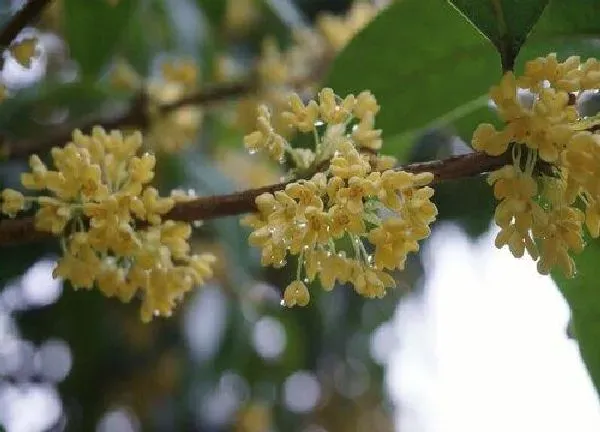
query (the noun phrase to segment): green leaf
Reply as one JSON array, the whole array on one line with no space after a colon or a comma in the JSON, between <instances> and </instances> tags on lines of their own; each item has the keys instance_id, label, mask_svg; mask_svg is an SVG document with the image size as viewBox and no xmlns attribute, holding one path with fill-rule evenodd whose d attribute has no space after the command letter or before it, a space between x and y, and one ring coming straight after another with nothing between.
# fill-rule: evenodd
<instances>
[{"instance_id":1,"label":"green leaf","mask_svg":"<svg viewBox=\"0 0 600 432\"><path fill-rule=\"evenodd\" d=\"M491 85L499 80L501 73L499 57L492 43L470 24L457 9L444 0L405 0L394 3L378 15L371 24L360 33L355 38L336 59L326 83L342 96L368 89L374 93L382 107L377 119L377 126L383 129L383 137L390 137L426 126L460 106L465 105L487 93ZM384 151L391 153L401 152L400 147L392 146L384 139Z\"/></svg>"},{"instance_id":2,"label":"green leaf","mask_svg":"<svg viewBox=\"0 0 600 432\"><path fill-rule=\"evenodd\" d=\"M517 59L517 71L526 61L539 56L543 56L555 51L561 58L570 55L579 55L583 57L598 56L599 49L597 42L597 36L600 31L600 2L585 0L551 0L544 12L530 34Z\"/></svg>"},{"instance_id":3,"label":"green leaf","mask_svg":"<svg viewBox=\"0 0 600 432\"><path fill-rule=\"evenodd\" d=\"M216 26L220 26L224 18L226 11L227 3L226 1L204 0L196 0L197 4L208 19L209 23Z\"/></svg>"},{"instance_id":4,"label":"green leaf","mask_svg":"<svg viewBox=\"0 0 600 432\"><path fill-rule=\"evenodd\" d=\"M531 0L527 1L519 0L450 0L481 32L491 40L500 54L504 70L512 70L516 56L532 28L540 17L549 0Z\"/></svg>"},{"instance_id":5,"label":"green leaf","mask_svg":"<svg viewBox=\"0 0 600 432\"><path fill-rule=\"evenodd\" d=\"M64 4L65 22L65 34L72 57L80 64L82 75L87 76L94 76L98 74L117 49L136 9L138 4L138 0L120 0L115 6L111 6L106 0L65 0Z\"/></svg>"},{"instance_id":6,"label":"green leaf","mask_svg":"<svg viewBox=\"0 0 600 432\"><path fill-rule=\"evenodd\" d=\"M600 280L598 276L598 266L600 262L600 243L597 239L587 243L586 248L581 254L574 256L577 272L576 276L571 279L565 278L560 271L553 272L552 276L570 306L572 317L571 325L574 335L578 342L580 352L598 394L600 395Z\"/></svg>"}]
</instances>

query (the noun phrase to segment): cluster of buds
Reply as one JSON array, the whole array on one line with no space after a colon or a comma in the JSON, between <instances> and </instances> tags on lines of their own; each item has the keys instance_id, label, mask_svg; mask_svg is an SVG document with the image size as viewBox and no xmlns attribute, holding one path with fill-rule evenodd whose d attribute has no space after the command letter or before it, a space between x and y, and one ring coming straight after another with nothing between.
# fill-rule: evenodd
<instances>
[{"instance_id":1,"label":"cluster of buds","mask_svg":"<svg viewBox=\"0 0 600 432\"><path fill-rule=\"evenodd\" d=\"M161 65L160 75L144 84L143 80L131 66L121 61L115 65L110 76L111 85L116 88L129 91L142 89L143 84L147 103L146 110L148 121L148 126L144 133L144 144L149 148L157 152L175 153L191 143L198 134L203 118L203 111L196 105L187 105L166 111L163 107L192 94L198 89L198 67L192 60L181 59L177 61L165 62Z\"/></svg>"},{"instance_id":2,"label":"cluster of buds","mask_svg":"<svg viewBox=\"0 0 600 432\"><path fill-rule=\"evenodd\" d=\"M577 100L587 91L600 89L600 62L592 58L581 64L579 57L571 57L560 63L555 54L528 62L523 76L517 78L512 72L506 72L498 86L491 88L491 98L497 107L499 116L506 124L502 130L497 130L490 124L480 124L474 133L472 143L474 148L492 155L500 155L511 150L513 163L490 174L488 182L494 186L494 194L500 201L495 213L495 221L501 229L496 239L497 248L506 245L517 258L526 252L537 262L539 273L546 274L558 266L567 276L572 277L576 271L571 253L579 253L584 249L583 225L594 239L600 234L600 180L597 175L600 170L600 135L594 132L598 119L586 119L577 111ZM532 98L519 97L527 92ZM541 163L545 169L536 169Z\"/></svg>"},{"instance_id":3,"label":"cluster of buds","mask_svg":"<svg viewBox=\"0 0 600 432\"><path fill-rule=\"evenodd\" d=\"M55 170L51 170L34 154L30 160L31 172L23 173L20 179L24 188L42 193L35 196L26 196L15 190L7 189L2 192L1 211L11 217L35 203L39 207L35 214L35 229L61 237L62 254L52 275L68 280L76 288L91 288L95 285L106 296L115 296L127 303L138 293L142 298L141 317L146 322L154 316L169 316L177 302L185 293L211 276L214 257L208 254L190 255L189 239L192 227L187 223L162 219L180 197L160 197L158 191L148 184L154 177L155 156L147 153L141 156L136 155L142 144L141 134L136 132L124 137L120 132L114 131L109 134L97 126L89 137L75 130L72 141L62 148L53 148L51 154Z\"/></svg>"},{"instance_id":4,"label":"cluster of buds","mask_svg":"<svg viewBox=\"0 0 600 432\"><path fill-rule=\"evenodd\" d=\"M257 74L260 91L256 95L244 98L240 101L236 118L238 126L249 132L254 126L258 105L267 104L271 112L271 124L279 134L290 139L295 130L281 114L286 110L289 96L296 91L311 97L315 94L315 85L326 63L331 59L365 26L374 18L381 9L370 2L354 2L346 14L341 16L325 13L319 15L314 28L303 27L294 30L292 43L283 51L274 38L266 38L263 42L262 51L257 63ZM228 75L226 72L219 75Z\"/></svg>"},{"instance_id":5,"label":"cluster of buds","mask_svg":"<svg viewBox=\"0 0 600 432\"><path fill-rule=\"evenodd\" d=\"M335 95L331 89L323 89L317 99L304 104L297 95L290 96L284 116L294 130L314 137L314 149L295 149L269 124L268 109L262 108L263 115L258 122L258 130L245 137L245 144L250 151L264 151L280 162L286 154L298 172L317 172L308 179L289 182L284 190L260 195L256 200L257 213L247 216L242 222L254 229L248 241L261 249L263 266L283 267L289 255L298 257L296 279L286 288L283 301L286 306L305 305L310 301L307 283L319 278L324 289L331 290L336 282L351 283L360 295L381 298L395 283L390 271L403 270L408 253L419 250L419 241L430 235L430 226L438 211L431 200L434 190L427 186L433 179L432 173L414 174L392 169L395 164L394 158L373 156L381 147L381 131L373 129L375 115L380 108L370 91L357 96L349 95L342 99Z\"/></svg>"}]
</instances>

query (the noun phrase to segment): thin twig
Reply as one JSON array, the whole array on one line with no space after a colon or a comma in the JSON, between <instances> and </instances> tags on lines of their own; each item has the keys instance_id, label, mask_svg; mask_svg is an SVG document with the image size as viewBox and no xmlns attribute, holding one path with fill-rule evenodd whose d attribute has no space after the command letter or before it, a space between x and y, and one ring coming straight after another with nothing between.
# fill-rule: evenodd
<instances>
[{"instance_id":1,"label":"thin twig","mask_svg":"<svg viewBox=\"0 0 600 432\"><path fill-rule=\"evenodd\" d=\"M174 102L161 106L161 110L164 115L179 108L191 105L206 105L215 102L238 97L252 93L257 90L257 86L251 79L250 81L221 85L217 85L203 89L203 90L184 97Z\"/></svg>"},{"instance_id":2,"label":"thin twig","mask_svg":"<svg viewBox=\"0 0 600 432\"><path fill-rule=\"evenodd\" d=\"M115 117L103 120L93 116L75 124L64 125L42 138L22 140L3 143L3 151L8 159L23 159L34 153L42 153L48 151L54 146L62 147L71 140L73 130L78 129L85 133L89 133L94 126L100 126L107 130L118 129L126 127L143 129L147 128L149 121L147 113L147 98L145 92L140 92L126 112ZM174 102L165 104L159 108L166 113L185 106L192 105L206 105L249 94L256 88L249 82L213 85Z\"/></svg>"},{"instance_id":3,"label":"thin twig","mask_svg":"<svg viewBox=\"0 0 600 432\"><path fill-rule=\"evenodd\" d=\"M16 13L4 27L0 33L0 48L7 48L22 30L39 16L42 11L52 0L30 0Z\"/></svg>"},{"instance_id":4,"label":"thin twig","mask_svg":"<svg viewBox=\"0 0 600 432\"><path fill-rule=\"evenodd\" d=\"M266 192L271 193L285 188L288 183L281 183L230 194L200 197L191 201L178 203L163 219L190 222L243 214L254 211L256 197ZM434 176L433 183L470 177L491 171L509 163L508 152L504 155L495 157L480 153L472 153L429 162L408 164L397 168L411 173L432 172ZM28 217L20 219L8 219L0 221L0 245L36 241L50 236L35 230L33 218Z\"/></svg>"},{"instance_id":5,"label":"thin twig","mask_svg":"<svg viewBox=\"0 0 600 432\"><path fill-rule=\"evenodd\" d=\"M147 111L148 103L147 95L143 89L134 100L127 111L120 115L107 119L101 119L94 115L76 123L63 125L41 137L14 141L5 140L0 142L0 146L5 159L24 159L35 153L44 153L56 146L62 147L71 140L73 130L78 129L85 133L89 133L94 126L102 126L105 130L120 129L125 127L141 129L146 129L150 122ZM163 104L159 109L163 114L167 114L185 106L208 106L212 104L249 95L262 90L256 79L252 78L245 81L220 84L213 84L173 102ZM287 84L292 88L302 89L314 82L318 82L326 73L331 61L331 56L325 56L323 60L311 74L296 78Z\"/></svg>"}]
</instances>

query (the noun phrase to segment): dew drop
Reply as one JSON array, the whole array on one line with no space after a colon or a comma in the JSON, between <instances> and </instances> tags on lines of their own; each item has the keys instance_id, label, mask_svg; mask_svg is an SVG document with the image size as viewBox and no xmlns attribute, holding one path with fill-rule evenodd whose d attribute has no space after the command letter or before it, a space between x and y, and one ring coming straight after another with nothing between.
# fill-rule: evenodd
<instances>
[{"instance_id":1,"label":"dew drop","mask_svg":"<svg viewBox=\"0 0 600 432\"><path fill-rule=\"evenodd\" d=\"M255 149L251 149L247 152L251 155L253 155L257 153L257 150Z\"/></svg>"},{"instance_id":2,"label":"dew drop","mask_svg":"<svg viewBox=\"0 0 600 432\"><path fill-rule=\"evenodd\" d=\"M308 277L304 278L304 283L309 283L310 281Z\"/></svg>"},{"instance_id":3,"label":"dew drop","mask_svg":"<svg viewBox=\"0 0 600 432\"><path fill-rule=\"evenodd\" d=\"M322 120L318 120L314 122L314 125L318 127L319 126L323 126L324 124L324 122Z\"/></svg>"},{"instance_id":4,"label":"dew drop","mask_svg":"<svg viewBox=\"0 0 600 432\"><path fill-rule=\"evenodd\" d=\"M284 299L281 299L280 302L280 306L284 307L285 306L285 302Z\"/></svg>"}]
</instances>

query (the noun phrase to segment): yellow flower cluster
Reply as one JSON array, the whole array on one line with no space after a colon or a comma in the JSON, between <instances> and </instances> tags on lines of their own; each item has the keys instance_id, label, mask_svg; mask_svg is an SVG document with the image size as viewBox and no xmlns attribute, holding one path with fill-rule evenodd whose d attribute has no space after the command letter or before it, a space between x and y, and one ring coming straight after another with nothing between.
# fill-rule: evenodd
<instances>
[{"instance_id":1,"label":"yellow flower cluster","mask_svg":"<svg viewBox=\"0 0 600 432\"><path fill-rule=\"evenodd\" d=\"M255 0L225 0L225 10L223 22L224 30L230 35L237 37L241 37L247 34L259 20L260 14L259 3Z\"/></svg>"},{"instance_id":2,"label":"yellow flower cluster","mask_svg":"<svg viewBox=\"0 0 600 432\"><path fill-rule=\"evenodd\" d=\"M144 144L153 151L171 153L176 152L188 145L198 134L203 118L203 111L196 105L187 105L165 112L161 107L179 100L197 90L198 74L198 69L195 63L190 60L183 60L162 63L160 77L150 80L146 85L145 90L148 98L147 113L149 120L149 124L144 137ZM115 88L129 91L138 89L142 86L143 80L131 66L124 62L120 62L115 65L110 76L110 82Z\"/></svg>"},{"instance_id":3,"label":"yellow flower cluster","mask_svg":"<svg viewBox=\"0 0 600 432\"><path fill-rule=\"evenodd\" d=\"M305 28L294 30L294 43L285 51L280 51L274 39L266 39L263 48L262 56L259 61L258 66L259 76L265 87L276 85L285 85L305 78L319 68L319 64L328 56L332 56L343 49L346 44L365 26L374 18L379 11L377 7L370 3L362 2L355 2L345 16L340 16L324 13L317 18L317 24L315 29Z\"/></svg>"},{"instance_id":4,"label":"yellow flower cluster","mask_svg":"<svg viewBox=\"0 0 600 432\"><path fill-rule=\"evenodd\" d=\"M333 14L324 13L317 17L317 29L324 40L333 51L337 52L343 49L349 41L379 13L380 9L373 2L355 1L345 15L341 17Z\"/></svg>"},{"instance_id":5,"label":"yellow flower cluster","mask_svg":"<svg viewBox=\"0 0 600 432\"><path fill-rule=\"evenodd\" d=\"M193 141L198 134L203 117L203 112L197 105L187 105L166 113L161 110L161 105L172 103L197 90L198 71L197 67L192 61L182 61L175 63L165 63L162 68L162 79L150 82L147 87L149 100L148 112L150 119L150 124L145 138L150 148L170 153L179 151Z\"/></svg>"},{"instance_id":6,"label":"yellow flower cluster","mask_svg":"<svg viewBox=\"0 0 600 432\"><path fill-rule=\"evenodd\" d=\"M157 190L149 185L154 176L155 157L150 154L135 156L142 144L141 134L137 132L125 137L116 130L109 134L97 126L89 137L75 130L72 141L62 148L53 148L51 154L55 170L51 170L35 155L30 158L31 172L22 174L21 181L25 188L34 191L47 191L46 195L26 197L17 191L7 189L2 192L2 212L11 216L35 201L39 206L35 218L35 228L61 237L63 253L54 271L54 276L68 279L75 288L92 288L95 284L103 294L128 302L138 293L142 298L141 313L143 321L148 321L154 316L168 316L182 295L212 275L211 265L214 259L210 254L191 255L188 240L191 234L191 225L162 218L174 206L175 197L161 198Z\"/></svg>"},{"instance_id":7,"label":"yellow flower cluster","mask_svg":"<svg viewBox=\"0 0 600 432\"><path fill-rule=\"evenodd\" d=\"M431 173L414 174L391 169L395 162L393 158L373 158L372 153L381 147L381 131L373 129L374 117L380 107L370 92L338 98L331 89L323 89L317 99L304 104L296 94L288 99L288 110L282 114L295 130L315 136L314 149L293 149L287 141L275 132L269 123L268 110L263 108L264 116L258 121L259 130L245 137L246 146L252 151L263 150L279 160L282 152L287 154L298 172L317 172L308 179L289 183L284 190L260 195L256 200L257 213L246 217L242 222L254 229L248 241L262 249L262 265L282 268L288 255L298 256L297 278L285 290L283 303L288 306L306 305L310 299L307 284L318 276L325 290L331 290L336 282L351 283L359 294L369 297L382 297L395 283L390 271L404 268L408 253L419 250L418 242L430 234L429 226L436 217L437 210L431 200L434 190L426 186L434 179ZM327 169L318 173L320 167Z\"/></svg>"},{"instance_id":8,"label":"yellow flower cluster","mask_svg":"<svg viewBox=\"0 0 600 432\"><path fill-rule=\"evenodd\" d=\"M474 133L472 143L474 148L492 155L498 155L512 151L513 164L502 168L489 176L489 183L493 184L495 196L500 202L495 213L495 222L502 228L495 241L498 247L508 245L514 256L521 257L525 251L538 263L539 272L546 275L557 265L568 277L576 274L571 252L578 253L584 249L583 230L584 223L592 237L598 237L600 230L600 180L597 175L600 170L600 137L592 128L598 119L585 119L577 112L576 101L583 91L600 89L600 62L592 58L581 64L579 57L571 57L560 63L554 53L527 63L523 76L517 78L512 72L506 72L498 86L491 88L491 97L498 109L499 116L506 124L502 130L496 130L491 124L481 124ZM518 94L528 91L532 96L532 102L526 103ZM540 164L546 169L535 169Z\"/></svg>"},{"instance_id":9,"label":"yellow flower cluster","mask_svg":"<svg viewBox=\"0 0 600 432\"><path fill-rule=\"evenodd\" d=\"M274 38L266 38L263 43L261 56L258 61L257 68L260 92L256 96L245 98L240 102L237 117L237 124L248 132L253 127L258 105L267 104L272 112L271 125L282 136L290 137L294 130L286 119L280 116L286 109L289 96L295 91L314 96L314 85L325 62L332 58L381 10L370 2L355 2L345 16L340 16L324 13L318 17L316 28L296 28L293 33L293 42L287 49L282 51Z\"/></svg>"}]
</instances>

